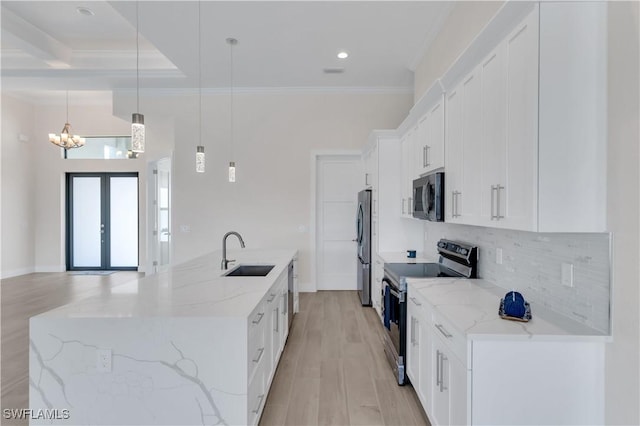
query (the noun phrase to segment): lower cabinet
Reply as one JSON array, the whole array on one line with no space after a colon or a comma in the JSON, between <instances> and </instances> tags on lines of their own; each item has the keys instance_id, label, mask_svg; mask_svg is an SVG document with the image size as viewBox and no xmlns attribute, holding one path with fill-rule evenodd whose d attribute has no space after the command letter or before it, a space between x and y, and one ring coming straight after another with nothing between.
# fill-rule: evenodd
<instances>
[{"instance_id":1,"label":"lower cabinet","mask_svg":"<svg viewBox=\"0 0 640 426\"><path fill-rule=\"evenodd\" d=\"M431 380L432 385L433 415L433 423L447 425L447 424L458 425L467 424L467 370L465 365L447 346L440 337L433 337L432 342L431 359L432 373L436 380Z\"/></svg>"},{"instance_id":2,"label":"lower cabinet","mask_svg":"<svg viewBox=\"0 0 640 426\"><path fill-rule=\"evenodd\" d=\"M246 424L253 425L257 424L265 404L266 398L288 335L288 277L286 269L249 317L247 327L247 346L248 350L247 369L247 379L248 385L246 405L247 413Z\"/></svg>"},{"instance_id":3,"label":"lower cabinet","mask_svg":"<svg viewBox=\"0 0 640 426\"><path fill-rule=\"evenodd\" d=\"M604 423L604 340L587 336L534 336L525 332L505 334L495 333L470 337L452 326L453 319L443 316L426 298L409 286L407 306L406 372L432 425L498 425L543 424L567 425Z\"/></svg>"},{"instance_id":4,"label":"lower cabinet","mask_svg":"<svg viewBox=\"0 0 640 426\"><path fill-rule=\"evenodd\" d=\"M436 425L467 424L467 383L466 350L463 336L455 334L451 326L445 324L445 320L436 315L419 295L411 295L407 304L407 362L407 374L432 424Z\"/></svg>"}]
</instances>

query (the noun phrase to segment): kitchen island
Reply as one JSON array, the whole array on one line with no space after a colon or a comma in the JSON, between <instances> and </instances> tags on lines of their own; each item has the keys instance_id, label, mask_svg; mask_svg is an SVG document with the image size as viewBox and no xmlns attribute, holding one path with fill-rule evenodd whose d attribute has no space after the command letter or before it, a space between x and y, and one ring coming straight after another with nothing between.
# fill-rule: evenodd
<instances>
[{"instance_id":1,"label":"kitchen island","mask_svg":"<svg viewBox=\"0 0 640 426\"><path fill-rule=\"evenodd\" d=\"M109 424L126 425L175 424L257 424L288 332L288 285L289 265L297 256L296 250L237 250L228 256L237 259L237 264L267 264L275 266L266 276L226 277L220 269L221 253L215 252L198 258L161 273L112 288L101 295L63 306L30 319L29 402L31 410L43 410L41 418L31 420L31 424Z\"/></svg>"}]
</instances>

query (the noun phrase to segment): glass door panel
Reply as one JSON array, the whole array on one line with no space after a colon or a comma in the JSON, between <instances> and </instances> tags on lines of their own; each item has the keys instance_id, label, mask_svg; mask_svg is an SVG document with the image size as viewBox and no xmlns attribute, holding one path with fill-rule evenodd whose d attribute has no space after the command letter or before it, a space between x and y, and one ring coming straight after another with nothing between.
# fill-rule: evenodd
<instances>
[{"instance_id":1,"label":"glass door panel","mask_svg":"<svg viewBox=\"0 0 640 426\"><path fill-rule=\"evenodd\" d=\"M110 233L109 243L110 249L110 265L112 268L117 267L137 267L138 263L138 177L112 177L109 178L109 185L110 191L109 195L110 205L109 211Z\"/></svg>"},{"instance_id":2,"label":"glass door panel","mask_svg":"<svg viewBox=\"0 0 640 426\"><path fill-rule=\"evenodd\" d=\"M73 217L73 248L72 253L75 267L95 267L100 268L102 264L102 240L104 229L101 214L102 205L101 200L101 177L79 177L75 176L72 181L73 199L72 211Z\"/></svg>"}]
</instances>

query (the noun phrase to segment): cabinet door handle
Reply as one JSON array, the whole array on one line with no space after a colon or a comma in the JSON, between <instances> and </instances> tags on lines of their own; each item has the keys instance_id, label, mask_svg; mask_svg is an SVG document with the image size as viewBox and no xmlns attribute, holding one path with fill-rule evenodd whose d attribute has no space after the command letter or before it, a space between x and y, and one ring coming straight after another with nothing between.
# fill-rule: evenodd
<instances>
[{"instance_id":1,"label":"cabinet door handle","mask_svg":"<svg viewBox=\"0 0 640 426\"><path fill-rule=\"evenodd\" d=\"M423 146L423 168L426 167L427 167L427 146Z\"/></svg>"},{"instance_id":2,"label":"cabinet door handle","mask_svg":"<svg viewBox=\"0 0 640 426\"><path fill-rule=\"evenodd\" d=\"M494 185L492 185L491 188L491 220L496 220L497 218L497 214L494 214L495 198L494 191L497 192L498 187Z\"/></svg>"},{"instance_id":3,"label":"cabinet door handle","mask_svg":"<svg viewBox=\"0 0 640 426\"><path fill-rule=\"evenodd\" d=\"M441 359L442 353L438 350L437 349L436 368L436 385L440 387L441 390L441 380L442 382L441 375Z\"/></svg>"},{"instance_id":4,"label":"cabinet door handle","mask_svg":"<svg viewBox=\"0 0 640 426\"><path fill-rule=\"evenodd\" d=\"M417 301L414 297L410 297L410 299L415 305L419 306L423 305Z\"/></svg>"},{"instance_id":5,"label":"cabinet door handle","mask_svg":"<svg viewBox=\"0 0 640 426\"><path fill-rule=\"evenodd\" d=\"M257 314L257 320L255 319L251 322L254 324L259 324L264 316L264 312L263 314L262 312Z\"/></svg>"},{"instance_id":6,"label":"cabinet door handle","mask_svg":"<svg viewBox=\"0 0 640 426\"><path fill-rule=\"evenodd\" d=\"M369 173L365 173L365 185L369 185Z\"/></svg>"},{"instance_id":7,"label":"cabinet door handle","mask_svg":"<svg viewBox=\"0 0 640 426\"><path fill-rule=\"evenodd\" d=\"M450 334L450 332L449 334L445 328L444 328L442 324L435 324L435 326L446 338L450 338L454 336Z\"/></svg>"},{"instance_id":8,"label":"cabinet door handle","mask_svg":"<svg viewBox=\"0 0 640 426\"><path fill-rule=\"evenodd\" d=\"M279 331L279 308L277 308L275 309L274 310L275 328L274 330L277 334Z\"/></svg>"},{"instance_id":9,"label":"cabinet door handle","mask_svg":"<svg viewBox=\"0 0 640 426\"><path fill-rule=\"evenodd\" d=\"M458 197L461 193L458 191L453 191L453 197L452 206L453 212L452 216L454 217L458 217L460 216L459 211L459 199Z\"/></svg>"},{"instance_id":10,"label":"cabinet door handle","mask_svg":"<svg viewBox=\"0 0 640 426\"><path fill-rule=\"evenodd\" d=\"M505 187L500 185L496 185L497 200L496 207L497 212L496 217L497 220L504 219L504 215L501 214L501 202L500 191L505 189Z\"/></svg>"},{"instance_id":11,"label":"cabinet door handle","mask_svg":"<svg viewBox=\"0 0 640 426\"><path fill-rule=\"evenodd\" d=\"M458 217L456 215L456 205L455 200L456 202L456 191L452 191L452 198L451 207L452 215L451 213L452 218Z\"/></svg>"},{"instance_id":12,"label":"cabinet door handle","mask_svg":"<svg viewBox=\"0 0 640 426\"><path fill-rule=\"evenodd\" d=\"M287 300L288 295L288 291L284 291L282 295L283 299L283 310L282 314L285 315L289 314L288 313L288 298Z\"/></svg>"},{"instance_id":13,"label":"cabinet door handle","mask_svg":"<svg viewBox=\"0 0 640 426\"><path fill-rule=\"evenodd\" d=\"M263 394L262 394L257 397L258 403L255 409L251 411L255 414L257 414L259 411L260 407L262 404L262 400L263 400L265 395Z\"/></svg>"},{"instance_id":14,"label":"cabinet door handle","mask_svg":"<svg viewBox=\"0 0 640 426\"><path fill-rule=\"evenodd\" d=\"M443 392L448 389L444 384L444 363L449 360L448 359L441 351L440 356L440 371L441 369L440 376L440 392Z\"/></svg>"},{"instance_id":15,"label":"cabinet door handle","mask_svg":"<svg viewBox=\"0 0 640 426\"><path fill-rule=\"evenodd\" d=\"M410 326L411 332L410 337L411 345L414 346L415 346L415 318L413 317L411 317L411 328Z\"/></svg>"},{"instance_id":16,"label":"cabinet door handle","mask_svg":"<svg viewBox=\"0 0 640 426\"><path fill-rule=\"evenodd\" d=\"M425 146L426 150L426 167L430 166L431 165L430 160L430 156L429 154L431 147L427 145Z\"/></svg>"},{"instance_id":17,"label":"cabinet door handle","mask_svg":"<svg viewBox=\"0 0 640 426\"><path fill-rule=\"evenodd\" d=\"M270 296L271 296L270 299L267 300L268 303L272 302L274 299L276 295L277 294L271 293Z\"/></svg>"},{"instance_id":18,"label":"cabinet door handle","mask_svg":"<svg viewBox=\"0 0 640 426\"><path fill-rule=\"evenodd\" d=\"M252 358L252 362L257 363L259 362L264 352L265 348L263 347L259 349L258 350L257 356L253 359Z\"/></svg>"}]
</instances>

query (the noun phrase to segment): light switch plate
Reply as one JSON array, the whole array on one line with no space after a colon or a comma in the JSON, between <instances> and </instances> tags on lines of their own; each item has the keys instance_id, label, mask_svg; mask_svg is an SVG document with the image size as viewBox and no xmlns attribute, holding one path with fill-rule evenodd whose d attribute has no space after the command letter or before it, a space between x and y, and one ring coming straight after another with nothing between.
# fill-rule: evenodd
<instances>
[{"instance_id":1,"label":"light switch plate","mask_svg":"<svg viewBox=\"0 0 640 426\"><path fill-rule=\"evenodd\" d=\"M573 287L574 285L574 268L573 264L569 263L562 263L561 280L563 285L569 287Z\"/></svg>"}]
</instances>

